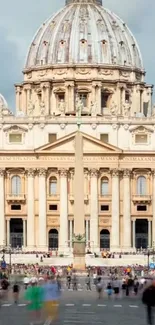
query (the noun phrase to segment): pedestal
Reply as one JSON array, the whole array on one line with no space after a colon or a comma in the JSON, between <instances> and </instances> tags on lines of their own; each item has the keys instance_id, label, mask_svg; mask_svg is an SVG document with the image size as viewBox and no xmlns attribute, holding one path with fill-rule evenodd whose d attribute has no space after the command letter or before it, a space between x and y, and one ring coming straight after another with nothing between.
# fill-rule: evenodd
<instances>
[{"instance_id":1,"label":"pedestal","mask_svg":"<svg viewBox=\"0 0 155 325\"><path fill-rule=\"evenodd\" d=\"M74 258L73 261L73 265L74 269L79 270L85 270L86 263L85 262L85 246L86 246L84 242L74 242L73 245L73 254Z\"/></svg>"}]
</instances>

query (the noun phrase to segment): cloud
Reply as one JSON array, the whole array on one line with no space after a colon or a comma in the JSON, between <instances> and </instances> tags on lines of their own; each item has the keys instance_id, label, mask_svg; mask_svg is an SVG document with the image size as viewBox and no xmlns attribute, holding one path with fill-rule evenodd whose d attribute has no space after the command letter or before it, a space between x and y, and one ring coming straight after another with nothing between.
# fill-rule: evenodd
<instances>
[{"instance_id":1,"label":"cloud","mask_svg":"<svg viewBox=\"0 0 155 325\"><path fill-rule=\"evenodd\" d=\"M24 66L27 52L33 36L40 25L51 15L63 6L65 2L64 0L27 0L24 5L24 1L18 0L11 1L9 0L0 0L0 67L0 91L6 98L11 106L14 106L14 102L13 98L15 98L14 83L20 82L22 80L22 76L21 72ZM153 32L155 29L155 21L153 15L155 11L155 2L151 0L103 0L103 5L111 10L121 17L129 26L136 38L140 46L144 61L144 65L147 71L147 75L146 79L148 83L154 83L155 70L154 57L155 47L154 43Z\"/></svg>"}]
</instances>

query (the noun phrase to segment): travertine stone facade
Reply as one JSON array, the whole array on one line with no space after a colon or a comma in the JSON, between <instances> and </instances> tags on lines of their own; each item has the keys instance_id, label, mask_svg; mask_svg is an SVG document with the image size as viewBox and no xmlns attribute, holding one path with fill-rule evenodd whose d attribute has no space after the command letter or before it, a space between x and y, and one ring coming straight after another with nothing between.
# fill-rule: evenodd
<instances>
[{"instance_id":1,"label":"travertine stone facade","mask_svg":"<svg viewBox=\"0 0 155 325\"><path fill-rule=\"evenodd\" d=\"M24 73L24 81L16 86L16 115L12 114L3 96L0 97L0 245L23 246L26 251L38 250L57 249L62 253L72 252L72 241L74 234L85 232L87 249L96 252L103 249L120 250L131 250L142 247L152 246L155 240L155 174L154 170L155 156L155 113L152 104L152 85L145 84L141 55L137 44L131 33L120 20L102 7L100 0L77 2L69 0L65 8L43 25L30 48ZM97 59L89 51L95 46L92 40L93 31L90 25L90 13L95 25L95 39L102 38L102 48L96 47ZM122 41L115 45L116 58L110 50L110 39L119 36ZM104 31L104 18L108 19L110 25L106 36ZM71 16L79 11L76 28ZM53 41L58 34L61 45ZM69 47L63 48L70 37ZM51 28L47 38L46 32L50 25ZM89 31L83 37L85 28ZM75 39L79 41L78 45L74 43ZM129 45L124 39L124 32ZM61 21L62 33L59 25ZM48 38L53 39L51 44Z\"/></svg>"}]
</instances>

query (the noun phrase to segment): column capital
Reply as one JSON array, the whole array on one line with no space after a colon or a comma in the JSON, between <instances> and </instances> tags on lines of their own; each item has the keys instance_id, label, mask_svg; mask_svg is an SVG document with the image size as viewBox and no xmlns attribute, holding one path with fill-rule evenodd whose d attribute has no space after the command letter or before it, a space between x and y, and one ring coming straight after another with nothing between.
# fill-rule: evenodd
<instances>
[{"instance_id":1,"label":"column capital","mask_svg":"<svg viewBox=\"0 0 155 325\"><path fill-rule=\"evenodd\" d=\"M26 173L28 177L34 177L36 170L37 169L30 168L26 170Z\"/></svg>"},{"instance_id":2,"label":"column capital","mask_svg":"<svg viewBox=\"0 0 155 325\"><path fill-rule=\"evenodd\" d=\"M3 177L5 174L5 169L1 168L0 169L0 177Z\"/></svg>"},{"instance_id":3,"label":"column capital","mask_svg":"<svg viewBox=\"0 0 155 325\"><path fill-rule=\"evenodd\" d=\"M47 173L47 170L44 168L40 168L38 171L39 176L44 176L45 177Z\"/></svg>"},{"instance_id":4,"label":"column capital","mask_svg":"<svg viewBox=\"0 0 155 325\"><path fill-rule=\"evenodd\" d=\"M110 170L112 177L118 177L120 173L120 170L118 169L112 169Z\"/></svg>"},{"instance_id":5,"label":"column capital","mask_svg":"<svg viewBox=\"0 0 155 325\"><path fill-rule=\"evenodd\" d=\"M51 88L51 86L50 82L43 82L42 84L41 82L41 86L42 90L44 88Z\"/></svg>"},{"instance_id":6,"label":"column capital","mask_svg":"<svg viewBox=\"0 0 155 325\"><path fill-rule=\"evenodd\" d=\"M155 169L151 169L152 176L155 177Z\"/></svg>"},{"instance_id":7,"label":"column capital","mask_svg":"<svg viewBox=\"0 0 155 325\"><path fill-rule=\"evenodd\" d=\"M67 177L68 171L67 169L63 168L61 169L59 169L59 173L60 177Z\"/></svg>"},{"instance_id":8,"label":"column capital","mask_svg":"<svg viewBox=\"0 0 155 325\"><path fill-rule=\"evenodd\" d=\"M90 169L90 176L93 177L97 177L99 173L99 170L94 168L92 169Z\"/></svg>"},{"instance_id":9,"label":"column capital","mask_svg":"<svg viewBox=\"0 0 155 325\"><path fill-rule=\"evenodd\" d=\"M124 169L122 170L123 174L123 177L130 177L132 171L129 169Z\"/></svg>"}]
</instances>

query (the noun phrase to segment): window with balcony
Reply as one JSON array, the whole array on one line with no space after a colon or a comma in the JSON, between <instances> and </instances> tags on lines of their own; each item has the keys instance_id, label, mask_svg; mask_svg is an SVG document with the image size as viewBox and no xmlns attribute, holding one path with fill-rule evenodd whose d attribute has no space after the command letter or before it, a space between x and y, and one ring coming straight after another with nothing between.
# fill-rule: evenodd
<instances>
[{"instance_id":1,"label":"window with balcony","mask_svg":"<svg viewBox=\"0 0 155 325\"><path fill-rule=\"evenodd\" d=\"M49 194L52 195L56 195L57 193L57 181L56 177L51 177L49 181Z\"/></svg>"},{"instance_id":2,"label":"window with balcony","mask_svg":"<svg viewBox=\"0 0 155 325\"><path fill-rule=\"evenodd\" d=\"M108 178L105 177L101 179L101 195L103 196L107 196L109 193L109 182Z\"/></svg>"},{"instance_id":3,"label":"window with balcony","mask_svg":"<svg viewBox=\"0 0 155 325\"><path fill-rule=\"evenodd\" d=\"M137 195L144 196L146 195L147 190L146 177L144 176L139 176L137 180Z\"/></svg>"},{"instance_id":4,"label":"window with balcony","mask_svg":"<svg viewBox=\"0 0 155 325\"><path fill-rule=\"evenodd\" d=\"M22 187L21 180L20 176L16 175L12 177L11 182L11 194L16 196L20 195L22 191Z\"/></svg>"}]
</instances>

